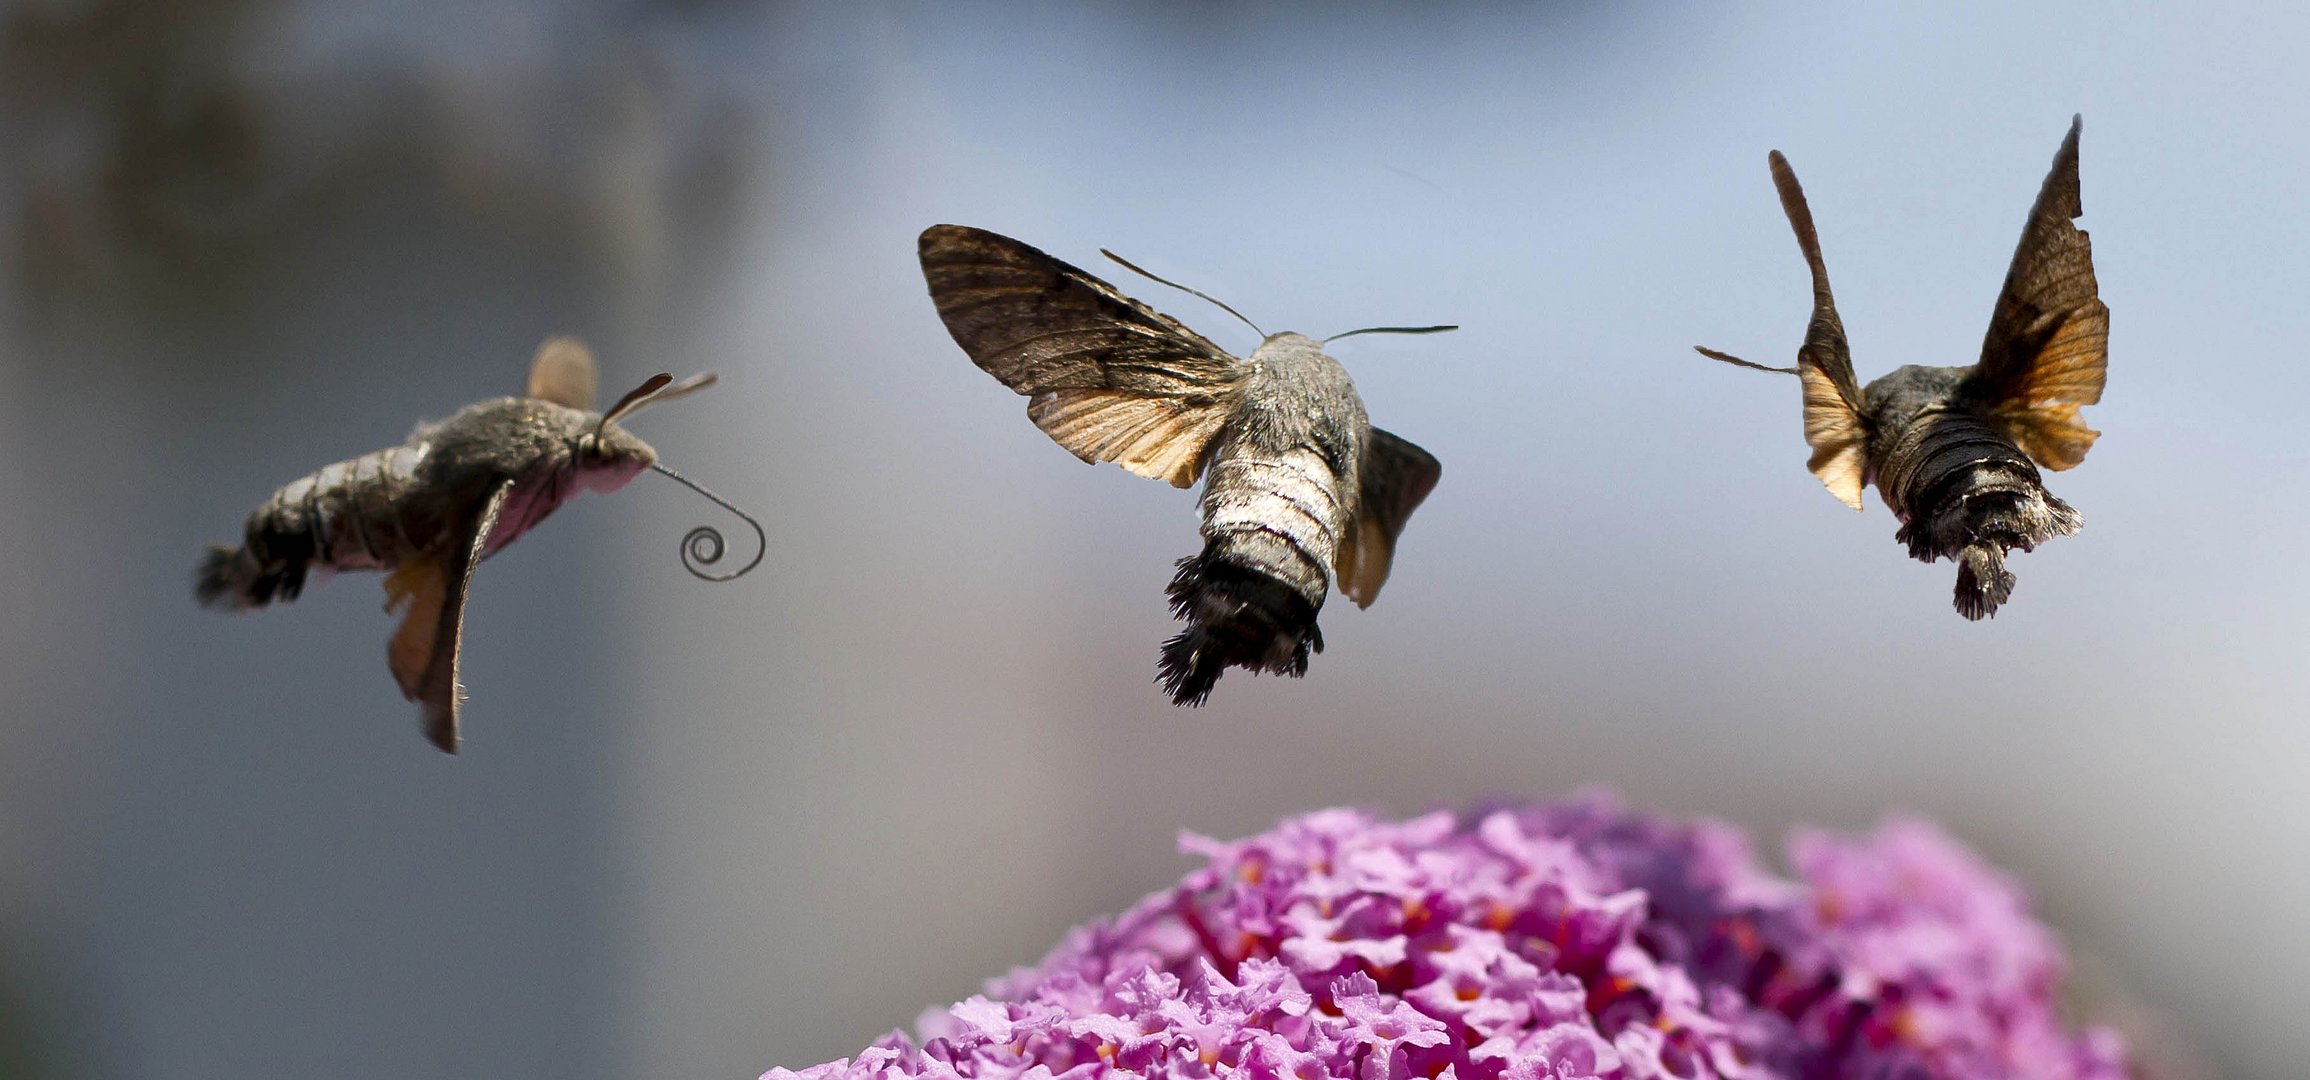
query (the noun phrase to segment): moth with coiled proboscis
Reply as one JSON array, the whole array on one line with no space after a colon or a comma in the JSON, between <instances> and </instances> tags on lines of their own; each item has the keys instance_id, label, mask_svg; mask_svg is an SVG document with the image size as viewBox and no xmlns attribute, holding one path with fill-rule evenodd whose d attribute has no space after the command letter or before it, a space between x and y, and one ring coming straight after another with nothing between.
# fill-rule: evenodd
<instances>
[{"instance_id":1,"label":"moth with coiled proboscis","mask_svg":"<svg viewBox=\"0 0 2310 1080\"><path fill-rule=\"evenodd\" d=\"M341 570L383 569L388 611L402 611L402 621L388 644L388 666L406 698L418 704L427 737L443 752L456 753L461 739L459 671L464 610L473 570L582 490L617 491L644 470L658 470L739 515L764 539L755 519L661 464L654 450L618 424L638 410L701 390L716 380L708 373L675 383L669 374L656 374L605 412L592 412L597 382L593 355L573 337L547 340L533 359L526 395L477 402L443 421L421 425L405 443L326 467L280 489L248 518L240 547L212 546L196 570L196 595L203 605L224 610L248 610L297 599L312 574ZM728 581L754 568L764 552L733 572L708 573L725 552L720 532L701 525L683 538L683 564L702 579Z\"/></svg>"},{"instance_id":2,"label":"moth with coiled proboscis","mask_svg":"<svg viewBox=\"0 0 2310 1080\"><path fill-rule=\"evenodd\" d=\"M1321 350L1324 342L1296 333L1261 334L1263 343L1247 358L1234 357L1178 322L1120 293L1112 285L1019 241L975 228L937 224L920 235L919 254L929 291L948 330L976 365L1028 400L1029 419L1085 463L1114 462L1131 472L1185 488L1209 473L1201 501L1203 551L1180 561L1167 593L1175 615L1188 627L1163 645L1158 678L1176 703L1201 705L1227 666L1298 677L1323 645L1316 619L1332 583L1360 607L1369 607L1389 573L1397 536L1441 475L1438 462L1418 446L1371 425L1346 370ZM1428 333L1454 327L1372 327L1348 333ZM1117 263L1242 315L1203 294L1155 277L1106 252Z\"/></svg>"},{"instance_id":3,"label":"moth with coiled proboscis","mask_svg":"<svg viewBox=\"0 0 2310 1080\"><path fill-rule=\"evenodd\" d=\"M2072 223L2082 212L2077 156L2081 120L2074 118L2026 223L1995 308L1979 361L1968 367L1903 366L1861 388L1856 383L1844 330L1834 305L1813 220L1792 168L1777 150L1769 156L1772 177L1811 273L1814 310L1795 368L1765 367L1704 347L1702 354L1749 368L1795 374L1802 380L1804 434L1813 451L1808 467L1836 497L1858 511L1864 485L1873 483L1902 524L1896 536L1921 562L1947 558L1958 563L1954 605L1970 621L1994 615L2015 586L2004 556L2080 530L2081 515L2045 489L2039 469L2062 471L2081 463L2099 433L2085 426L2078 410L2099 401L2105 384L2109 312L2098 296L2089 236Z\"/></svg>"}]
</instances>

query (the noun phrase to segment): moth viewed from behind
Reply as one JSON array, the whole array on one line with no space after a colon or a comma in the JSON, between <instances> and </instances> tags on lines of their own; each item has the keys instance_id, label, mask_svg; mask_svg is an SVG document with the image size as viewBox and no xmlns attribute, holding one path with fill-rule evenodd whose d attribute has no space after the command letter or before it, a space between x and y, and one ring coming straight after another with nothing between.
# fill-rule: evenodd
<instances>
[{"instance_id":1,"label":"moth viewed from behind","mask_svg":"<svg viewBox=\"0 0 2310 1080\"><path fill-rule=\"evenodd\" d=\"M1135 474L1186 488L1208 473L1201 501L1203 551L1181 561L1167 591L1174 614L1188 626L1163 646L1158 678L1177 705L1201 705L1227 666L1300 677L1323 644L1316 619L1332 583L1360 607L1368 607L1387 578L1397 536L1440 476L1440 466L1425 450L1370 424L1347 372L1314 339L1297 333L1267 334L1248 359L1236 358L1172 319L1120 293L1107 282L1017 240L963 225L935 225L921 234L918 253L931 297L948 330L974 363L1026 399L1029 419L1061 446L1087 463L1114 462ZM1422 333L1453 329L1440 326L1352 331Z\"/></svg>"},{"instance_id":2,"label":"moth viewed from behind","mask_svg":"<svg viewBox=\"0 0 2310 1080\"><path fill-rule=\"evenodd\" d=\"M196 572L196 596L205 607L244 611L298 598L311 571L385 570L386 608L403 616L388 646L388 664L405 697L419 704L426 735L442 751L456 754L460 740L460 647L466 598L476 565L507 546L581 490L616 491L645 469L662 472L730 510L764 536L754 519L659 463L655 450L618 425L635 411L701 390L716 380L710 372L677 383L667 374L654 375L605 412L592 412L597 380L591 351L573 337L546 340L532 363L526 395L482 401L440 422L420 425L405 443L328 466L280 489L248 518L240 547L211 546ZM725 547L718 531L700 526L682 541L683 564L703 579L728 581L754 568L765 552L735 571L713 575L700 568L720 561Z\"/></svg>"},{"instance_id":3,"label":"moth viewed from behind","mask_svg":"<svg viewBox=\"0 0 2310 1080\"><path fill-rule=\"evenodd\" d=\"M2080 514L2044 488L2039 468L2062 471L2081 463L2098 435L2080 417L2080 407L2099 402L2105 383L2109 312L2098 296L2088 235L2072 223L2082 212L2077 156L2081 119L2074 118L2031 211L1998 299L1978 362L1968 367L1905 366L1859 388L1829 285L1814 222L1792 168L1777 150L1769 158L1773 180L1811 272L1814 310L1794 368L1771 368L1702 347L1703 355L1742 366L1797 375L1801 379L1805 439L1812 449L1809 468L1839 500L1859 511L1863 486L1872 482L1902 524L1896 536L1921 562L1949 558L1958 564L1955 607L1969 621L1993 615L2011 594L2015 581L2004 556L2080 530Z\"/></svg>"}]
</instances>

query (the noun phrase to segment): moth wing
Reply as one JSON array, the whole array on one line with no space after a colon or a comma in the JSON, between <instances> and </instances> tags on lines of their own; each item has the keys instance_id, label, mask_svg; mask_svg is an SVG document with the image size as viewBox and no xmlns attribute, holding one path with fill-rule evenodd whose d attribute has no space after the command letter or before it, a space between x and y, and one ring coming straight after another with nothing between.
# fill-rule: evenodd
<instances>
[{"instance_id":1,"label":"moth wing","mask_svg":"<svg viewBox=\"0 0 2310 1080\"><path fill-rule=\"evenodd\" d=\"M1846 336L1834 303L1812 215L1800 185L1785 157L1775 150L1768 156L1773 180L1812 276L1814 307L1797 363L1802 386L1805 441L1813 449L1807 466L1833 495L1856 511L1861 510L1863 489L1866 479L1868 426L1861 410L1862 395L1853 372Z\"/></svg>"},{"instance_id":2,"label":"moth wing","mask_svg":"<svg viewBox=\"0 0 2310 1080\"><path fill-rule=\"evenodd\" d=\"M554 336L542 343L532 362L526 396L586 411L593 410L598 388L597 366L589 348L579 339L571 336Z\"/></svg>"},{"instance_id":3,"label":"moth wing","mask_svg":"<svg viewBox=\"0 0 2310 1080\"><path fill-rule=\"evenodd\" d=\"M1867 477L1867 426L1852 400L1831 378L1816 368L1808 368L1800 361L1800 374L1803 384L1806 441L1812 448L1808 468L1837 499L1856 511L1862 510L1862 496Z\"/></svg>"},{"instance_id":4,"label":"moth wing","mask_svg":"<svg viewBox=\"0 0 2310 1080\"><path fill-rule=\"evenodd\" d=\"M388 665L406 698L415 699L430 659L446 591L442 558L431 553L403 561L384 580L387 612L401 612L402 619L388 645Z\"/></svg>"},{"instance_id":5,"label":"moth wing","mask_svg":"<svg viewBox=\"0 0 2310 1080\"><path fill-rule=\"evenodd\" d=\"M1225 424L1227 409L1187 405L1181 399L1139 395L1095 388L1062 388L1036 392L1028 402L1028 416L1039 428L1085 462L1113 461L1138 476L1163 480L1183 489L1193 485L1201 472L1209 445Z\"/></svg>"},{"instance_id":6,"label":"moth wing","mask_svg":"<svg viewBox=\"0 0 2310 1080\"><path fill-rule=\"evenodd\" d=\"M443 752L455 754L459 746L460 668L463 614L473 572L486 550L486 544L511 490L511 481L498 485L465 532L443 550L404 562L386 580L388 610L406 607L402 620L388 647L388 663L406 699L419 703L427 738Z\"/></svg>"},{"instance_id":7,"label":"moth wing","mask_svg":"<svg viewBox=\"0 0 2310 1080\"><path fill-rule=\"evenodd\" d=\"M2105 385L2109 312L2098 295L2088 234L2073 223L2082 213L2078 163L2079 119L2074 118L2029 216L1996 305L1980 359L1959 390L2041 466L2059 472L2083 461L2099 433L2085 426L2078 410L2099 401Z\"/></svg>"},{"instance_id":8,"label":"moth wing","mask_svg":"<svg viewBox=\"0 0 2310 1080\"><path fill-rule=\"evenodd\" d=\"M1423 449L1375 426L1359 468L1357 514L1335 557L1335 574L1340 592L1364 609L1371 604L1390 573L1394 543L1413 511L1421 504L1440 479L1440 463Z\"/></svg>"},{"instance_id":9,"label":"moth wing","mask_svg":"<svg viewBox=\"0 0 2310 1080\"><path fill-rule=\"evenodd\" d=\"M975 364L1029 400L1029 418L1063 447L1086 462L1113 461L1138 475L1190 487L1201 472L1208 450L1241 396L1245 375L1243 363L1176 321L1130 298L1089 273L1018 241L969 226L934 225L920 236L919 257L932 300L950 333Z\"/></svg>"}]
</instances>

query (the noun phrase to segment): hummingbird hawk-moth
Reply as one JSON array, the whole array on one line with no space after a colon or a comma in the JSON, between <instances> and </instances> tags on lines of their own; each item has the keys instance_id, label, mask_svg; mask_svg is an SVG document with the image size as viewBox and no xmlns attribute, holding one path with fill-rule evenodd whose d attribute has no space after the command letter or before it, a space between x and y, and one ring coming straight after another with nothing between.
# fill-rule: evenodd
<instances>
[{"instance_id":1,"label":"hummingbird hawk-moth","mask_svg":"<svg viewBox=\"0 0 2310 1080\"><path fill-rule=\"evenodd\" d=\"M246 611L298 598L312 572L370 569L385 571L386 608L403 616L388 646L388 666L406 698L419 704L426 736L442 751L456 754L460 738L460 646L467 595L476 564L506 547L581 490L616 491L646 469L666 474L747 520L761 539L761 527L750 516L659 463L655 450L618 425L639 409L693 393L716 380L711 372L675 383L669 374L655 374L605 412L592 412L597 382L594 357L578 339L558 336L545 341L532 362L526 395L476 402L442 422L421 424L405 443L331 465L281 488L248 518L241 547L211 546L196 571L196 596L205 607ZM713 575L700 568L723 557L724 539L712 527L698 527L682 540L683 564L702 579L729 580L752 570L764 553L735 571Z\"/></svg>"},{"instance_id":2,"label":"hummingbird hawk-moth","mask_svg":"<svg viewBox=\"0 0 2310 1080\"><path fill-rule=\"evenodd\" d=\"M1332 584L1360 607L1369 607L1388 575L1397 536L1441 475L1438 461L1416 445L1371 425L1345 368L1322 351L1323 342L1297 333L1266 334L1248 359L1234 357L1178 322L1126 296L1105 281L1019 241L977 228L936 224L920 235L919 255L931 297L947 329L975 364L1027 399L1028 418L1061 446L1087 463L1115 462L1132 473L1187 489L1208 472L1201 503L1203 551L1180 561L1167 591L1171 609L1188 627L1163 645L1158 677L1176 704L1202 704L1227 666L1300 677L1323 644L1316 618ZM1441 331L1453 327L1379 327L1350 333Z\"/></svg>"},{"instance_id":3,"label":"hummingbird hawk-moth","mask_svg":"<svg viewBox=\"0 0 2310 1080\"><path fill-rule=\"evenodd\" d=\"M1979 361L1968 367L1905 366L1859 388L1831 292L1812 217L1793 171L1778 150L1769 155L1771 174L1812 276L1813 315L1794 368L1765 367L1704 347L1700 353L1733 364L1800 376L1810 471L1839 499L1858 512L1864 486L1873 482L1901 524L1896 536L1917 560L1957 562L1955 609L1970 621L1993 615L2010 596L2016 578L2005 566L2005 554L2079 531L2081 514L2045 490L2039 468L2061 472L2082 462L2098 435L2080 419L2080 407L2098 403L2104 390L2109 314L2098 295L2088 234L2072 223L2082 212L2078 166L2079 119L2075 117L2030 213L1995 307Z\"/></svg>"}]
</instances>

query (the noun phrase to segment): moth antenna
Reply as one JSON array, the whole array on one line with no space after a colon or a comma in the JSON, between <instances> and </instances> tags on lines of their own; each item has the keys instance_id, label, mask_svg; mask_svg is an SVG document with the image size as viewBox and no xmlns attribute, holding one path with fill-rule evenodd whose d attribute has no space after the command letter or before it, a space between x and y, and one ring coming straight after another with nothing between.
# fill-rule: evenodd
<instances>
[{"instance_id":1,"label":"moth antenna","mask_svg":"<svg viewBox=\"0 0 2310 1080\"><path fill-rule=\"evenodd\" d=\"M742 567L723 573L713 573L702 568L718 563L726 553L726 540L720 531L711 526L701 525L690 530L681 541L681 560L685 569L700 579L713 582L729 581L744 575L760 564L767 552L766 531L757 519L711 491L660 463L653 462L650 468L686 486L742 519L757 533L758 553Z\"/></svg>"},{"instance_id":2,"label":"moth antenna","mask_svg":"<svg viewBox=\"0 0 2310 1080\"><path fill-rule=\"evenodd\" d=\"M1774 367L1760 364L1742 359L1723 352L1695 345L1696 351L1705 356L1726 363L1761 371L1790 374L1794 375L1799 373L1796 367Z\"/></svg>"},{"instance_id":3,"label":"moth antenna","mask_svg":"<svg viewBox=\"0 0 2310 1080\"><path fill-rule=\"evenodd\" d=\"M637 387L623 396L610 408L602 414L605 421L615 418L627 412L652 395L664 388L673 381L670 373L661 372L650 377Z\"/></svg>"},{"instance_id":4,"label":"moth antenna","mask_svg":"<svg viewBox=\"0 0 2310 1080\"><path fill-rule=\"evenodd\" d=\"M1326 344L1343 338L1366 334L1384 333L1393 334L1427 334L1454 331L1460 328L1456 324L1419 327L1401 327L1391 326L1369 327L1336 334L1321 340Z\"/></svg>"},{"instance_id":5,"label":"moth antenna","mask_svg":"<svg viewBox=\"0 0 2310 1080\"><path fill-rule=\"evenodd\" d=\"M679 399L714 385L718 380L718 373L706 372L688 378L643 395L628 402L621 402L620 407L604 417L614 416L620 418L629 417L645 408Z\"/></svg>"},{"instance_id":6,"label":"moth antenna","mask_svg":"<svg viewBox=\"0 0 2310 1080\"><path fill-rule=\"evenodd\" d=\"M1159 283L1189 293L1215 305L1245 323L1264 339L1268 336L1263 330L1245 316L1228 305L1200 291L1160 277L1136 265L1107 249L1101 248L1101 254L1132 271Z\"/></svg>"},{"instance_id":7,"label":"moth antenna","mask_svg":"<svg viewBox=\"0 0 2310 1080\"><path fill-rule=\"evenodd\" d=\"M609 409L602 414L596 426L595 440L596 446L601 443L607 423L634 408L671 382L672 375L662 372L652 376L637 387L623 396Z\"/></svg>"},{"instance_id":8,"label":"moth antenna","mask_svg":"<svg viewBox=\"0 0 2310 1080\"><path fill-rule=\"evenodd\" d=\"M620 399L618 403L605 413L597 424L595 439L597 445L602 441L607 423L615 419L628 418L649 406L677 399L706 388L718 381L718 373L706 372L688 378L676 384L668 385L671 380L670 374L660 373Z\"/></svg>"}]
</instances>

